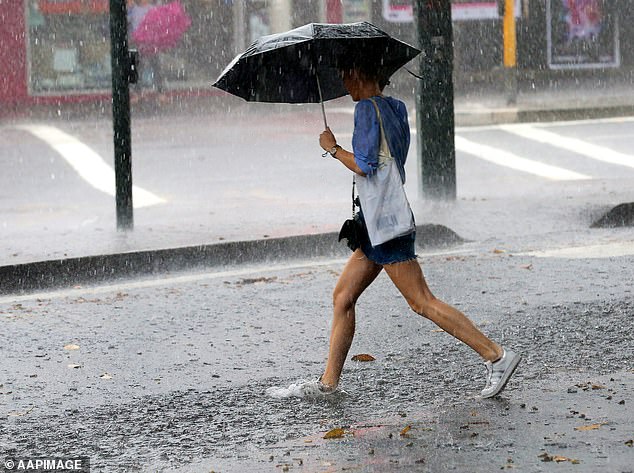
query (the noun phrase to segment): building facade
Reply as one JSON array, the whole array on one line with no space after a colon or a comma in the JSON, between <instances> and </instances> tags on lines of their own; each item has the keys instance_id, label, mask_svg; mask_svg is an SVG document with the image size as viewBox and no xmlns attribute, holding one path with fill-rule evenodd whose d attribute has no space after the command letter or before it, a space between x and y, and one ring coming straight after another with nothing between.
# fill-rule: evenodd
<instances>
[{"instance_id":1,"label":"building facade","mask_svg":"<svg viewBox=\"0 0 634 473\"><path fill-rule=\"evenodd\" d=\"M110 90L109 0L0 0L0 16L3 26L0 32L0 62L3 72L0 76L0 105L89 100L108 97ZM210 85L230 60L258 36L290 29L309 22L350 22L368 20L407 41L415 43L414 24L411 0L179 0L193 22L176 46L150 59L142 57L140 84L132 90L152 90L159 70L166 89L172 91L210 90ZM552 71L589 69L606 72L631 67L634 61L631 43L633 24L632 0L516 0L518 69ZM454 0L452 6L456 79L500 67L502 60L502 34L498 3L494 1Z\"/></svg>"}]
</instances>

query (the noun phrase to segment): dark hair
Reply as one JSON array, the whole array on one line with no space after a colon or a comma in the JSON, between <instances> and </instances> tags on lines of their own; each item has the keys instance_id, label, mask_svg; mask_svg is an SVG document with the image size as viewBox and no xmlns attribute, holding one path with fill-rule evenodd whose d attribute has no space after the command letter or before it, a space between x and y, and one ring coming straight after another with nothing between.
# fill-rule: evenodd
<instances>
[{"instance_id":1,"label":"dark hair","mask_svg":"<svg viewBox=\"0 0 634 473\"><path fill-rule=\"evenodd\" d=\"M363 79L369 81L376 81L379 85L380 89L383 90L385 86L389 84L389 78L385 77L380 68L373 64L363 61L354 62L343 69L348 71L356 70Z\"/></svg>"}]
</instances>

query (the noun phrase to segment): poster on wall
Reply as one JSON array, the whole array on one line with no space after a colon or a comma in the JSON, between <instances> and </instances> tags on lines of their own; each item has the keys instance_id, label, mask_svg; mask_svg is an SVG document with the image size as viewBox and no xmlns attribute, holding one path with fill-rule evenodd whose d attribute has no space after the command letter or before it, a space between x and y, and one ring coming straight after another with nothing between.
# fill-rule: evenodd
<instances>
[{"instance_id":1,"label":"poster on wall","mask_svg":"<svg viewBox=\"0 0 634 473\"><path fill-rule=\"evenodd\" d=\"M620 66L620 57L618 35L618 21L613 1L607 0L547 0L547 30L548 64L551 69L570 69L616 67Z\"/></svg>"}]
</instances>

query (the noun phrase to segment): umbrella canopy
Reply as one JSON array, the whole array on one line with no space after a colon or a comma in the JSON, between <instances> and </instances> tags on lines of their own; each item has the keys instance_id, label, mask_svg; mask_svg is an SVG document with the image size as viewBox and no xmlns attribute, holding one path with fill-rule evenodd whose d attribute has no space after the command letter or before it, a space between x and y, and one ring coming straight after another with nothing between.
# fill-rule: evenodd
<instances>
[{"instance_id":1,"label":"umbrella canopy","mask_svg":"<svg viewBox=\"0 0 634 473\"><path fill-rule=\"evenodd\" d=\"M157 53L171 48L175 46L183 35L189 28L191 24L191 20L178 0L167 4L155 6L148 11L143 18L136 29L132 32L131 37L139 49L143 53Z\"/></svg>"},{"instance_id":2,"label":"umbrella canopy","mask_svg":"<svg viewBox=\"0 0 634 473\"><path fill-rule=\"evenodd\" d=\"M341 69L356 66L377 71L380 83L385 84L395 71L421 52L417 49L393 37L368 22L346 24L325 24L311 23L287 32L260 37L243 53L237 56L225 69L213 85L248 101L283 103L317 103L347 95L341 77Z\"/></svg>"}]
</instances>

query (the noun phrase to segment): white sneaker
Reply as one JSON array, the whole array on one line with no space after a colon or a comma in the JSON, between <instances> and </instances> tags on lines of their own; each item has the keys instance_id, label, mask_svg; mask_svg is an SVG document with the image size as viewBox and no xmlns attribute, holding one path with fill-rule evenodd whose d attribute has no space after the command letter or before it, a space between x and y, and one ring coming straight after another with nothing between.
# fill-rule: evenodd
<instances>
[{"instance_id":1,"label":"white sneaker","mask_svg":"<svg viewBox=\"0 0 634 473\"><path fill-rule=\"evenodd\" d=\"M299 381L290 385L287 387L271 387L266 390L266 394L271 397L280 399L293 397L306 398L319 398L334 393L336 389L326 385L318 379L303 381Z\"/></svg>"},{"instance_id":2,"label":"white sneaker","mask_svg":"<svg viewBox=\"0 0 634 473\"><path fill-rule=\"evenodd\" d=\"M489 361L485 362L488 371L486 387L482 390L481 394L483 398L490 398L500 393L504 388L521 360L521 356L509 350L509 351L504 350L503 356L497 361L493 363Z\"/></svg>"}]
</instances>

